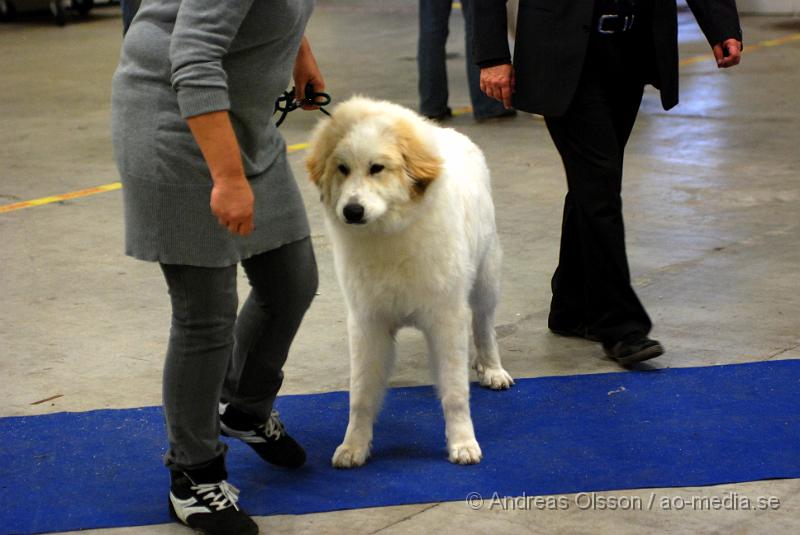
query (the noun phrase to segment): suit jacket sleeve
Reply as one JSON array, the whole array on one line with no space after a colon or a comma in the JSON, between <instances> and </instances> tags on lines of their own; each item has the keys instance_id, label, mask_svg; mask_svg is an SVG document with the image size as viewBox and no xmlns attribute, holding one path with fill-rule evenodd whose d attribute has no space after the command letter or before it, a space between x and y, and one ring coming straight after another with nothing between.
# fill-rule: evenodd
<instances>
[{"instance_id":1,"label":"suit jacket sleeve","mask_svg":"<svg viewBox=\"0 0 800 535\"><path fill-rule=\"evenodd\" d=\"M712 47L717 44L731 38L742 41L742 34L735 0L686 0L701 29Z\"/></svg>"},{"instance_id":2,"label":"suit jacket sleeve","mask_svg":"<svg viewBox=\"0 0 800 535\"><path fill-rule=\"evenodd\" d=\"M506 0L474 0L472 4L474 27L473 50L474 62L482 67L486 67L511 62L511 57L508 44L507 25Z\"/></svg>"}]
</instances>

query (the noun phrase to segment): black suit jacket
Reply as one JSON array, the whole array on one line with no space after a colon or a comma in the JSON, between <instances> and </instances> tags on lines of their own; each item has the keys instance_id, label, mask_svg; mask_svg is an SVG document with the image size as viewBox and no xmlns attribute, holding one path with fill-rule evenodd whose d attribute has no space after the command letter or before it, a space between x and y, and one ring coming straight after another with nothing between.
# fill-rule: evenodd
<instances>
[{"instance_id":1,"label":"black suit jacket","mask_svg":"<svg viewBox=\"0 0 800 535\"><path fill-rule=\"evenodd\" d=\"M519 0L519 5L514 55L515 83L514 106L519 110L551 116L560 116L566 111L578 85L590 36L594 5L594 0ZM678 66L677 11L675 0L644 0L652 2L652 33L661 99L665 110L678 104ZM473 4L474 16L474 57L477 64L483 67L511 62L507 38L506 0L475 0ZM730 38L742 40L735 0L688 0L689 5L711 46Z\"/></svg>"}]
</instances>

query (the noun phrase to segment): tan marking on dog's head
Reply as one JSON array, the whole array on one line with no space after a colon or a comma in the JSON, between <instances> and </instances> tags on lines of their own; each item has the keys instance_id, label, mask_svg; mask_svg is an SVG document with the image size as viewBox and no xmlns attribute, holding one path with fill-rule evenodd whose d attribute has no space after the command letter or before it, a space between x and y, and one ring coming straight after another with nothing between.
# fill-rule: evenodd
<instances>
[{"instance_id":1,"label":"tan marking on dog's head","mask_svg":"<svg viewBox=\"0 0 800 535\"><path fill-rule=\"evenodd\" d=\"M311 181L319 187L324 174L327 161L335 147L336 129L335 130L332 118L324 118L318 123L313 132L309 145L309 151L305 160L305 164Z\"/></svg>"},{"instance_id":2,"label":"tan marking on dog's head","mask_svg":"<svg viewBox=\"0 0 800 535\"><path fill-rule=\"evenodd\" d=\"M419 198L424 194L428 186L441 175L443 162L432 146L422 138L416 127L409 120L399 119L394 125L394 130L397 137L398 147L403 157L407 174L412 180L411 198Z\"/></svg>"}]
</instances>

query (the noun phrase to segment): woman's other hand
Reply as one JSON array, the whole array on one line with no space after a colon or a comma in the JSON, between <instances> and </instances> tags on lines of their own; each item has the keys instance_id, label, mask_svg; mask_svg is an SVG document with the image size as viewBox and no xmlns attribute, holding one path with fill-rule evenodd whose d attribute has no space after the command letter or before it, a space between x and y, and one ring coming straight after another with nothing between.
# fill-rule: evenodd
<instances>
[{"instance_id":1,"label":"woman's other hand","mask_svg":"<svg viewBox=\"0 0 800 535\"><path fill-rule=\"evenodd\" d=\"M238 143L230 119L228 111L224 110L200 115L188 118L187 122L192 133L200 148L208 166L213 183L210 201L211 211L221 225L234 234L244 236L250 234L254 229L253 215L254 209L254 195L245 174Z\"/></svg>"},{"instance_id":2,"label":"woman's other hand","mask_svg":"<svg viewBox=\"0 0 800 535\"><path fill-rule=\"evenodd\" d=\"M242 175L239 179L216 180L212 189L210 201L211 211L222 226L227 228L231 233L243 236L249 235L254 229L253 215L254 211L254 195L247 179Z\"/></svg>"}]
</instances>

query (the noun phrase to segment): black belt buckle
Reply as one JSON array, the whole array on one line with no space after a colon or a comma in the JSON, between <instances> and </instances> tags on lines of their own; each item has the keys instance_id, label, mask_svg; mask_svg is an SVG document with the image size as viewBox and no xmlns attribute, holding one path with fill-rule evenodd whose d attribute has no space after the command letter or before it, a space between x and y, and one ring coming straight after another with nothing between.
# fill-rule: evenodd
<instances>
[{"instance_id":1,"label":"black belt buckle","mask_svg":"<svg viewBox=\"0 0 800 535\"><path fill-rule=\"evenodd\" d=\"M633 25L635 17L633 14L624 16L617 14L606 14L599 17L597 25L597 31L602 34L609 35L630 30Z\"/></svg>"}]
</instances>

